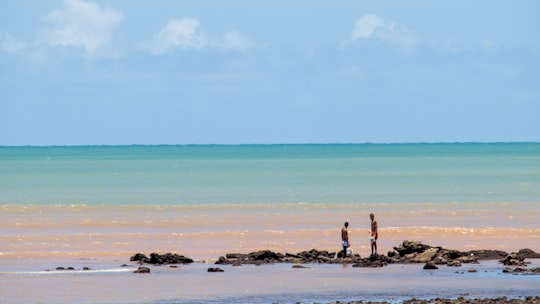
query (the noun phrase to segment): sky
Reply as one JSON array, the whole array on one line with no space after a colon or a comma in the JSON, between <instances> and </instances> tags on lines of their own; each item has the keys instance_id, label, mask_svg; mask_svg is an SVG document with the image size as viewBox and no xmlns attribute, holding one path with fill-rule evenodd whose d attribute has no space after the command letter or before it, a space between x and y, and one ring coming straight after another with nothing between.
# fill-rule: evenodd
<instances>
[{"instance_id":1,"label":"sky","mask_svg":"<svg viewBox=\"0 0 540 304\"><path fill-rule=\"evenodd\" d=\"M0 145L246 144L305 143L493 142L540 141L540 1L399 0L285 1L281 0L175 1L87 0L1 0L0 5Z\"/></svg>"}]
</instances>

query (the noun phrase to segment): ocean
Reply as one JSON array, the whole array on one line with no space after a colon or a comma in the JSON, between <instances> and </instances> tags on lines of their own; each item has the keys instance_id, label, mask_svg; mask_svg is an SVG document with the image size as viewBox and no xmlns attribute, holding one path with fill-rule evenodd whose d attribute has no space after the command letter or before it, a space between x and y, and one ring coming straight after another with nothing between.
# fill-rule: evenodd
<instances>
[{"instance_id":1,"label":"ocean","mask_svg":"<svg viewBox=\"0 0 540 304\"><path fill-rule=\"evenodd\" d=\"M349 220L351 245L356 254L369 255L369 213L374 212L379 225L379 253L385 253L406 239L418 240L431 245L462 250L481 249L501 249L509 252L524 248L540 251L540 143L419 143L415 144L336 144L111 146L0 147L0 301L8 303L152 303L224 302L224 293L229 302L295 302L300 299L324 300L330 290L306 283L296 289L254 286L229 292L221 286L219 295L201 287L188 291L161 289L148 280L183 279L206 280L196 271L228 252L248 252L264 249L293 253L314 248L335 251L340 249L340 227ZM150 292L160 290L152 297L137 291L129 295L107 294L94 297L82 291L78 285L64 293L54 292L54 286L82 281L91 286L103 281L119 288L141 278L117 268L136 252L174 252L191 257L201 262L176 273L164 270L146 279ZM333 288L353 297L355 288L341 281L353 270L322 268L320 274L331 287L338 283L350 289ZM46 272L63 263L70 263L76 266L90 265L98 270L94 273L64 273ZM392 298L398 294L416 295L413 289L404 287L393 292L375 290L372 299ZM264 270L269 277L285 271L278 267ZM529 293L513 286L516 295ZM232 287L213 277L215 284ZM493 288L486 287L485 293L492 293ZM394 275L402 270L392 269Z\"/></svg>"}]
</instances>

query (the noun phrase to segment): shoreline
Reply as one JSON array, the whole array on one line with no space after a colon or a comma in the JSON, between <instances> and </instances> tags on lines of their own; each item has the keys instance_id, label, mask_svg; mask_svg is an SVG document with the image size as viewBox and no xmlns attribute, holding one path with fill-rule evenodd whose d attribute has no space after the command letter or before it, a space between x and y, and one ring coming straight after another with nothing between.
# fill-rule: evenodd
<instances>
[{"instance_id":1,"label":"shoreline","mask_svg":"<svg viewBox=\"0 0 540 304\"><path fill-rule=\"evenodd\" d=\"M240 266L211 264L207 263L148 265L151 270L149 274L132 273L141 265L135 262L128 262L128 257L118 260L85 260L75 259L71 261L79 265L52 262L48 265L34 264L32 269L42 271L16 274L0 273L0 300L15 304L48 303L118 303L163 304L196 303L204 304L215 303L339 303L427 303L423 302L405 302L415 299L445 299L454 300L460 297L468 299L488 299L506 296L509 300L532 296L539 296L540 275L530 275L503 273L505 266L495 260L481 260L479 264L464 264L460 267L443 266L436 270L423 270L423 263L405 264L390 264L385 267L356 268L349 264L331 264L311 263L303 264L306 268L294 268L295 263L245 264ZM540 267L540 259L525 259L531 263L529 267ZM208 267L221 267L225 272L209 273ZM54 270L58 266L75 266L75 270ZM81 267L90 267L91 271L84 271ZM118 292L123 289L128 289L130 293ZM440 304L446 302L426 302ZM51 271L44 271L48 266ZM127 267L120 266L127 263Z\"/></svg>"}]
</instances>

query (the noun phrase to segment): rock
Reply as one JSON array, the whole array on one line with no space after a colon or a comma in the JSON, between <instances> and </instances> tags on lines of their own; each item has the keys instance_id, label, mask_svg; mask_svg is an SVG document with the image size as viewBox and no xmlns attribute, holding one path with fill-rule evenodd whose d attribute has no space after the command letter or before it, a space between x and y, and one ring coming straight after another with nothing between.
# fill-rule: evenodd
<instances>
[{"instance_id":1,"label":"rock","mask_svg":"<svg viewBox=\"0 0 540 304\"><path fill-rule=\"evenodd\" d=\"M459 250L453 250L441 248L441 249L438 254L438 256L442 257L447 260L453 260L467 255L466 253L458 251Z\"/></svg>"},{"instance_id":2,"label":"rock","mask_svg":"<svg viewBox=\"0 0 540 304\"><path fill-rule=\"evenodd\" d=\"M83 269L81 270L85 271L92 270L88 267L83 267Z\"/></svg>"},{"instance_id":3,"label":"rock","mask_svg":"<svg viewBox=\"0 0 540 304\"><path fill-rule=\"evenodd\" d=\"M252 260L259 261L263 261L269 263L276 262L280 260L283 256L269 250L262 250L264 251L253 252L249 254L249 259Z\"/></svg>"},{"instance_id":4,"label":"rock","mask_svg":"<svg viewBox=\"0 0 540 304\"><path fill-rule=\"evenodd\" d=\"M150 261L147 263L152 264L160 265L169 264L189 264L194 262L194 260L190 258L180 255L171 253L167 253L162 255L156 253L152 253L150 256Z\"/></svg>"},{"instance_id":5,"label":"rock","mask_svg":"<svg viewBox=\"0 0 540 304\"><path fill-rule=\"evenodd\" d=\"M474 251L470 251L466 252L466 255L474 255L479 260L496 260L501 259L507 256L508 254L507 252L499 250L472 250Z\"/></svg>"},{"instance_id":6,"label":"rock","mask_svg":"<svg viewBox=\"0 0 540 304\"><path fill-rule=\"evenodd\" d=\"M512 267L505 267L503 271L501 272L506 273L516 274L527 275L540 275L540 267L538 268L529 269L522 267L510 268Z\"/></svg>"},{"instance_id":7,"label":"rock","mask_svg":"<svg viewBox=\"0 0 540 304\"><path fill-rule=\"evenodd\" d=\"M462 265L460 261L456 260L452 260L447 262L447 266L452 267L461 267Z\"/></svg>"},{"instance_id":8,"label":"rock","mask_svg":"<svg viewBox=\"0 0 540 304\"><path fill-rule=\"evenodd\" d=\"M139 267L136 271L135 269L134 273L150 273L150 268L146 267L142 267L143 266Z\"/></svg>"},{"instance_id":9,"label":"rock","mask_svg":"<svg viewBox=\"0 0 540 304\"><path fill-rule=\"evenodd\" d=\"M145 254L141 253L137 253L131 257L130 260L131 261L137 261L143 263L148 263L150 260Z\"/></svg>"},{"instance_id":10,"label":"rock","mask_svg":"<svg viewBox=\"0 0 540 304\"><path fill-rule=\"evenodd\" d=\"M214 263L219 265L222 264L231 264L230 260L228 259L224 256L220 256L216 262Z\"/></svg>"},{"instance_id":11,"label":"rock","mask_svg":"<svg viewBox=\"0 0 540 304\"><path fill-rule=\"evenodd\" d=\"M458 258L456 260L462 263L470 263L477 264L478 262L478 258L476 256L472 255L466 255Z\"/></svg>"},{"instance_id":12,"label":"rock","mask_svg":"<svg viewBox=\"0 0 540 304\"><path fill-rule=\"evenodd\" d=\"M224 272L224 270L220 268L214 267L216 268L211 268L213 267L209 268L208 268L207 272Z\"/></svg>"},{"instance_id":13,"label":"rock","mask_svg":"<svg viewBox=\"0 0 540 304\"><path fill-rule=\"evenodd\" d=\"M527 248L528 249L520 249L517 254L518 254L518 256L522 257L527 259L540 258L540 253L537 253L532 250Z\"/></svg>"},{"instance_id":14,"label":"rock","mask_svg":"<svg viewBox=\"0 0 540 304\"><path fill-rule=\"evenodd\" d=\"M391 261L391 259L382 255L374 255L367 258L363 258L359 260L358 260L351 266L354 267L360 267L364 268L369 267L383 267L387 265L388 265L388 261Z\"/></svg>"},{"instance_id":15,"label":"rock","mask_svg":"<svg viewBox=\"0 0 540 304\"><path fill-rule=\"evenodd\" d=\"M294 269L303 269L310 268L302 265L300 265L296 264L291 267Z\"/></svg>"},{"instance_id":16,"label":"rock","mask_svg":"<svg viewBox=\"0 0 540 304\"><path fill-rule=\"evenodd\" d=\"M431 246L423 244L421 242L405 240L400 246L394 247L394 250L398 252L400 256L404 257L402 256L408 255L412 253L417 253L415 254L421 253L430 248L431 248Z\"/></svg>"},{"instance_id":17,"label":"rock","mask_svg":"<svg viewBox=\"0 0 540 304\"><path fill-rule=\"evenodd\" d=\"M329 263L332 259L332 258L324 256L321 256L317 257L317 262L322 263Z\"/></svg>"},{"instance_id":18,"label":"rock","mask_svg":"<svg viewBox=\"0 0 540 304\"><path fill-rule=\"evenodd\" d=\"M438 256L436 257L431 261L435 264L438 265L443 265L448 264L449 261L442 257Z\"/></svg>"},{"instance_id":19,"label":"rock","mask_svg":"<svg viewBox=\"0 0 540 304\"><path fill-rule=\"evenodd\" d=\"M388 251L387 256L393 258L391 257L395 257L399 254L395 251Z\"/></svg>"},{"instance_id":20,"label":"rock","mask_svg":"<svg viewBox=\"0 0 540 304\"><path fill-rule=\"evenodd\" d=\"M439 268L434 264L435 263L430 262L429 262L425 264L423 268L425 270L435 270Z\"/></svg>"},{"instance_id":21,"label":"rock","mask_svg":"<svg viewBox=\"0 0 540 304\"><path fill-rule=\"evenodd\" d=\"M227 253L225 257L228 259L240 259L245 257L246 256L245 254L235 253Z\"/></svg>"},{"instance_id":22,"label":"rock","mask_svg":"<svg viewBox=\"0 0 540 304\"><path fill-rule=\"evenodd\" d=\"M73 267L68 267L67 270L75 270L75 268Z\"/></svg>"},{"instance_id":23,"label":"rock","mask_svg":"<svg viewBox=\"0 0 540 304\"><path fill-rule=\"evenodd\" d=\"M149 258L145 255L141 253L138 253L130 258L130 261L137 261L141 264L152 264L156 265L175 264L189 264L194 262L194 260L190 258L180 255L171 253L167 253L162 255L157 253L151 253Z\"/></svg>"},{"instance_id":24,"label":"rock","mask_svg":"<svg viewBox=\"0 0 540 304\"><path fill-rule=\"evenodd\" d=\"M479 272L475 269L469 269L468 272L471 273L476 273Z\"/></svg>"},{"instance_id":25,"label":"rock","mask_svg":"<svg viewBox=\"0 0 540 304\"><path fill-rule=\"evenodd\" d=\"M278 253L267 250L253 252L248 254L234 253L229 253L224 256L219 257L215 264L230 264L234 265L251 264L260 265L270 263L323 263L328 264L340 262L345 262L349 260L361 258L357 254L346 258L348 260L342 259L337 260L333 258L336 254L335 252L321 251L314 249L307 251L303 251L297 254L285 253L287 254Z\"/></svg>"},{"instance_id":26,"label":"rock","mask_svg":"<svg viewBox=\"0 0 540 304\"><path fill-rule=\"evenodd\" d=\"M524 258L515 253L513 253L508 255L503 259L498 261L506 266L526 266L527 264L528 263L524 262Z\"/></svg>"},{"instance_id":27,"label":"rock","mask_svg":"<svg viewBox=\"0 0 540 304\"><path fill-rule=\"evenodd\" d=\"M65 268L61 266L60 266L55 269L60 271L61 270L65 270Z\"/></svg>"},{"instance_id":28,"label":"rock","mask_svg":"<svg viewBox=\"0 0 540 304\"><path fill-rule=\"evenodd\" d=\"M436 256L440 249L441 248L433 247L432 247L417 255L412 261L412 262L421 263L426 263L430 261Z\"/></svg>"}]
</instances>

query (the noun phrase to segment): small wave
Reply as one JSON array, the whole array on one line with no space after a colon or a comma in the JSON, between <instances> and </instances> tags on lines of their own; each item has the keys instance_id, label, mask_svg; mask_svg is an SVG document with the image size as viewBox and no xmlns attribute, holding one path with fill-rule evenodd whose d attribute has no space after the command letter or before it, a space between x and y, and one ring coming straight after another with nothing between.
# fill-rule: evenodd
<instances>
[{"instance_id":1,"label":"small wave","mask_svg":"<svg viewBox=\"0 0 540 304\"><path fill-rule=\"evenodd\" d=\"M24 271L0 272L0 275L50 275L71 274L75 275L80 274L91 274L126 273L132 272L136 270L136 268L130 267L124 268L117 268L105 269L91 270L93 269L85 270L80 270L76 269L72 270L55 270L33 271Z\"/></svg>"}]
</instances>

